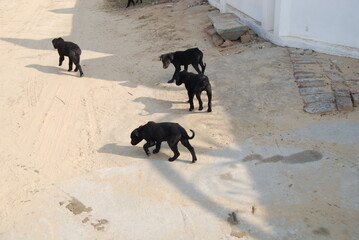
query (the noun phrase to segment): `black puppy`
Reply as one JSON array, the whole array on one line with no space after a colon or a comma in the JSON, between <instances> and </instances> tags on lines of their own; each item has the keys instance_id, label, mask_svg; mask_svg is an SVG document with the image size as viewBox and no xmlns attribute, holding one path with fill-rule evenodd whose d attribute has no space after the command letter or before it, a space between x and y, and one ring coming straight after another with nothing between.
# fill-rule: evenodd
<instances>
[{"instance_id":1,"label":"black puppy","mask_svg":"<svg viewBox=\"0 0 359 240\"><path fill-rule=\"evenodd\" d=\"M212 90L211 85L207 76L202 74L198 74L190 73L186 71L183 71L178 73L175 77L176 81L176 85L178 86L184 83L187 90L188 95L189 99L190 107L189 111L192 111L194 108L193 99L195 94L197 98L199 103L199 110L201 111L203 108L203 103L200 96L202 92L202 91L206 91L208 99L208 108L207 112L211 112L212 110L211 106L212 94Z\"/></svg>"},{"instance_id":2,"label":"black puppy","mask_svg":"<svg viewBox=\"0 0 359 240\"><path fill-rule=\"evenodd\" d=\"M193 130L189 130L193 133L192 137L189 136L184 128L177 123L165 122L160 123L156 123L150 120L148 123L133 130L131 134L131 144L136 145L143 140L148 141L144 144L143 148L145 152L148 156L151 155L148 148L156 145L156 147L153 151L154 154L160 152L161 142L166 141L171 149L174 153L174 156L168 159L169 161L173 161L177 159L180 154L177 146L179 141L191 152L192 158L192 163L196 162L197 158L194 149L190 144L188 140L194 138L195 134Z\"/></svg>"},{"instance_id":3,"label":"black puppy","mask_svg":"<svg viewBox=\"0 0 359 240\"><path fill-rule=\"evenodd\" d=\"M162 61L164 69L168 68L169 64L172 63L175 67L175 72L171 80L168 81L168 83L172 83L175 79L175 75L181 71L181 65L183 65L185 70L187 71L188 69L188 65L192 65L196 71L200 74L204 74L205 66L206 66L203 62L203 53L197 48L193 48L183 51L178 51L165 54L164 54L160 56L160 60ZM202 72L199 68L198 65L200 65L202 69Z\"/></svg>"},{"instance_id":4,"label":"black puppy","mask_svg":"<svg viewBox=\"0 0 359 240\"><path fill-rule=\"evenodd\" d=\"M134 0L128 0L128 3L126 8L128 8L132 2L133 5L135 5L135 4ZM136 3L136 5L139 1L139 0L137 0ZM140 0L140 4L141 2L142 4L142 0Z\"/></svg>"},{"instance_id":5,"label":"black puppy","mask_svg":"<svg viewBox=\"0 0 359 240\"><path fill-rule=\"evenodd\" d=\"M80 47L76 44L72 42L69 42L65 41L60 37L61 38L56 38L52 40L52 43L55 49L57 49L60 56L59 61L59 66L61 66L65 56L69 57L69 67L68 71L72 71L73 63L76 65L75 72L79 71L80 73L80 77L84 76L83 75L83 72L80 63L80 59L81 51Z\"/></svg>"}]
</instances>

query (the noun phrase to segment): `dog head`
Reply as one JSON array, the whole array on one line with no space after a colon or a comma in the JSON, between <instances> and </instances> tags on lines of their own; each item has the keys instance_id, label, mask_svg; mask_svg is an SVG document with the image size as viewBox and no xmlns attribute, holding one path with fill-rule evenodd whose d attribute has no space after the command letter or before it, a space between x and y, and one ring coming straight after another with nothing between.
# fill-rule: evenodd
<instances>
[{"instance_id":1,"label":"dog head","mask_svg":"<svg viewBox=\"0 0 359 240\"><path fill-rule=\"evenodd\" d=\"M60 37L61 38L56 38L52 40L52 43L55 49L58 49L59 45L65 41Z\"/></svg>"},{"instance_id":2,"label":"dog head","mask_svg":"<svg viewBox=\"0 0 359 240\"><path fill-rule=\"evenodd\" d=\"M173 60L174 58L174 54L172 53L166 53L168 54L164 54L160 56L160 60L161 60L163 64L163 68L165 69L168 68L168 67Z\"/></svg>"},{"instance_id":3,"label":"dog head","mask_svg":"<svg viewBox=\"0 0 359 240\"><path fill-rule=\"evenodd\" d=\"M141 127L137 128L131 132L131 136L130 134L131 139L131 143L132 145L136 145L143 140L142 134L142 130L143 126L139 126Z\"/></svg>"},{"instance_id":4,"label":"dog head","mask_svg":"<svg viewBox=\"0 0 359 240\"><path fill-rule=\"evenodd\" d=\"M188 71L184 70L180 72L175 75L174 77L176 85L179 86L183 83L185 82L188 77L187 76L187 72Z\"/></svg>"}]
</instances>

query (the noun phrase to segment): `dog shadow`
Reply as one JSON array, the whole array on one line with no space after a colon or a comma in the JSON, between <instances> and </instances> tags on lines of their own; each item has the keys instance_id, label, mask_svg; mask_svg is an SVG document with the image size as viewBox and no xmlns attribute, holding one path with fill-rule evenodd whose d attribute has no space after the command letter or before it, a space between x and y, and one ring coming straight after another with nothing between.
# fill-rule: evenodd
<instances>
[{"instance_id":1,"label":"dog shadow","mask_svg":"<svg viewBox=\"0 0 359 240\"><path fill-rule=\"evenodd\" d=\"M74 8L63 8L61 9L57 9L49 10L49 12L51 12L59 14L73 14L75 10Z\"/></svg>"},{"instance_id":2,"label":"dog shadow","mask_svg":"<svg viewBox=\"0 0 359 240\"><path fill-rule=\"evenodd\" d=\"M99 149L98 148L97 152L102 153L118 155L126 157L129 157L138 159L159 160L163 160L167 161L170 156L160 152L156 154L152 154L149 156L146 155L142 147L142 145L136 146L129 146L131 145L123 146L119 145L115 143L111 143L105 145ZM175 161L182 162L182 163L191 164L191 161L189 160L176 159ZM150 149L151 153L154 148L153 148Z\"/></svg>"},{"instance_id":3,"label":"dog shadow","mask_svg":"<svg viewBox=\"0 0 359 240\"><path fill-rule=\"evenodd\" d=\"M186 104L186 102L184 101L170 101L152 98L150 97L141 97L134 99L134 102L138 102L143 104L144 105L144 109L143 110L148 113L146 114L140 114L143 115L150 115L158 113L177 114L182 114L186 113L186 109L182 108L173 108L175 103L176 104Z\"/></svg>"},{"instance_id":4,"label":"dog shadow","mask_svg":"<svg viewBox=\"0 0 359 240\"><path fill-rule=\"evenodd\" d=\"M59 74L61 75L78 76L73 74L76 73L72 71L72 74L65 69L61 68L62 67L48 66L36 64L31 64L26 66L28 68L32 68L44 73L54 74L59 75Z\"/></svg>"}]
</instances>

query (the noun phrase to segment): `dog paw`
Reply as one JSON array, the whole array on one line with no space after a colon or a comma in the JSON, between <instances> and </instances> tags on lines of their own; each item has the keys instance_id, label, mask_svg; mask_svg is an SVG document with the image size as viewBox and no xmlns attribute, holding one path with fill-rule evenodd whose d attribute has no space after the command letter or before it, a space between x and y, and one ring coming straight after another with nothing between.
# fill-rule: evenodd
<instances>
[{"instance_id":1,"label":"dog paw","mask_svg":"<svg viewBox=\"0 0 359 240\"><path fill-rule=\"evenodd\" d=\"M75 69L74 72L77 72L78 70L79 69Z\"/></svg>"},{"instance_id":2,"label":"dog paw","mask_svg":"<svg viewBox=\"0 0 359 240\"><path fill-rule=\"evenodd\" d=\"M167 82L169 83L173 83L175 81L172 79Z\"/></svg>"},{"instance_id":3,"label":"dog paw","mask_svg":"<svg viewBox=\"0 0 359 240\"><path fill-rule=\"evenodd\" d=\"M212 112L212 109L208 109L207 112Z\"/></svg>"},{"instance_id":4,"label":"dog paw","mask_svg":"<svg viewBox=\"0 0 359 240\"><path fill-rule=\"evenodd\" d=\"M72 70L73 69L68 69L68 72L71 72Z\"/></svg>"},{"instance_id":5,"label":"dog paw","mask_svg":"<svg viewBox=\"0 0 359 240\"><path fill-rule=\"evenodd\" d=\"M191 163L195 163L197 160L197 159L195 159L191 161L193 162Z\"/></svg>"},{"instance_id":6,"label":"dog paw","mask_svg":"<svg viewBox=\"0 0 359 240\"><path fill-rule=\"evenodd\" d=\"M160 150L154 149L153 152L153 154L157 154L159 151Z\"/></svg>"},{"instance_id":7,"label":"dog paw","mask_svg":"<svg viewBox=\"0 0 359 240\"><path fill-rule=\"evenodd\" d=\"M172 162L176 159L174 158L169 158L168 161L170 162Z\"/></svg>"},{"instance_id":8,"label":"dog paw","mask_svg":"<svg viewBox=\"0 0 359 240\"><path fill-rule=\"evenodd\" d=\"M147 153L146 151L146 155L149 156L152 154L148 151Z\"/></svg>"},{"instance_id":9,"label":"dog paw","mask_svg":"<svg viewBox=\"0 0 359 240\"><path fill-rule=\"evenodd\" d=\"M80 77L83 77L84 74L82 73L81 72Z\"/></svg>"},{"instance_id":10,"label":"dog paw","mask_svg":"<svg viewBox=\"0 0 359 240\"><path fill-rule=\"evenodd\" d=\"M197 110L202 111L203 109L203 107L199 107L199 109Z\"/></svg>"},{"instance_id":11,"label":"dog paw","mask_svg":"<svg viewBox=\"0 0 359 240\"><path fill-rule=\"evenodd\" d=\"M194 108L189 108L189 111L193 111Z\"/></svg>"}]
</instances>

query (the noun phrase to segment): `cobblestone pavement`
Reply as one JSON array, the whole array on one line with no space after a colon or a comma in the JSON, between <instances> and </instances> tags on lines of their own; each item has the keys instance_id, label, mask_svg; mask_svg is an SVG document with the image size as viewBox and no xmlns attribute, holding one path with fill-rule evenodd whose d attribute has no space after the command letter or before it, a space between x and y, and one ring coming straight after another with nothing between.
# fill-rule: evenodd
<instances>
[{"instance_id":1,"label":"cobblestone pavement","mask_svg":"<svg viewBox=\"0 0 359 240\"><path fill-rule=\"evenodd\" d=\"M295 80L299 89L299 92L302 97L304 105L304 111L311 113L322 113L338 111L352 111L359 106L359 78L349 78L345 77L340 67L332 60L325 57L314 55L312 50L290 48L289 50L292 63L293 63L294 74Z\"/></svg>"}]
</instances>

